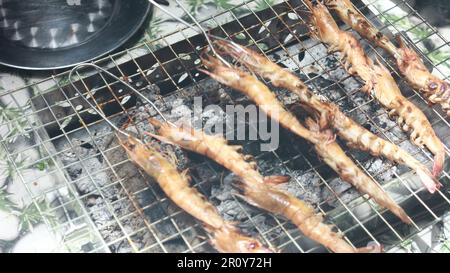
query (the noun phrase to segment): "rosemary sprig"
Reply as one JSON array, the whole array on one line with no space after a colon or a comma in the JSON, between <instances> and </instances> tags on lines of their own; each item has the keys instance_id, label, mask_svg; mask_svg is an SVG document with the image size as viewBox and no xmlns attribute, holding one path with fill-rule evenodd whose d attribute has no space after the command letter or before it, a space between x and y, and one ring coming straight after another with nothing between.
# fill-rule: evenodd
<instances>
[{"instance_id":1,"label":"rosemary sprig","mask_svg":"<svg viewBox=\"0 0 450 273\"><path fill-rule=\"evenodd\" d=\"M401 30L406 31L410 33L419 40L424 39L434 33L432 31L422 26L417 26L412 23L407 17L403 17L393 14L388 13L381 16L381 21L386 24L392 24ZM450 68L450 62L447 61L450 57L450 53L447 53L440 50L437 50L430 53L425 52L430 59L434 64L443 62L442 64L449 68Z\"/></svg>"},{"instance_id":2,"label":"rosemary sprig","mask_svg":"<svg viewBox=\"0 0 450 273\"><path fill-rule=\"evenodd\" d=\"M4 190L0 189L0 210L7 212L11 212L10 213L18 210L18 209L14 203L8 198L11 195Z\"/></svg>"},{"instance_id":3,"label":"rosemary sprig","mask_svg":"<svg viewBox=\"0 0 450 273\"><path fill-rule=\"evenodd\" d=\"M205 4L205 0L187 0L187 4L189 8L190 13L194 15L195 16L198 12L199 7Z\"/></svg>"},{"instance_id":4,"label":"rosemary sprig","mask_svg":"<svg viewBox=\"0 0 450 273\"><path fill-rule=\"evenodd\" d=\"M276 0L258 0L256 1L255 2L256 6L255 7L256 11L260 11L270 7L274 5Z\"/></svg>"},{"instance_id":5,"label":"rosemary sprig","mask_svg":"<svg viewBox=\"0 0 450 273\"><path fill-rule=\"evenodd\" d=\"M2 106L0 105L0 126L6 126L8 131L6 138L10 138L9 141L11 143L15 141L19 135L25 136L29 138L30 136L30 126L29 121L23 113L30 107L30 101L25 106L20 108L11 106L12 105Z\"/></svg>"},{"instance_id":6,"label":"rosemary sprig","mask_svg":"<svg viewBox=\"0 0 450 273\"><path fill-rule=\"evenodd\" d=\"M4 159L5 160L0 160L0 171L2 176L6 179L11 178L15 178L18 172L18 169L20 169L25 165L26 161L26 160L22 158L21 154L17 154L12 160L6 160L6 154L4 149L0 147L0 158Z\"/></svg>"},{"instance_id":7,"label":"rosemary sprig","mask_svg":"<svg viewBox=\"0 0 450 273\"><path fill-rule=\"evenodd\" d=\"M221 8L225 10L227 10L232 8L236 5L233 5L231 2L231 0L214 0L214 2L216 6L216 7Z\"/></svg>"},{"instance_id":8,"label":"rosemary sprig","mask_svg":"<svg viewBox=\"0 0 450 273\"><path fill-rule=\"evenodd\" d=\"M25 207L22 211L19 216L20 222L20 230L25 231L32 231L34 226L43 222L45 218L53 227L56 223L56 216L51 212L49 207L46 201L43 199L37 202L37 205L33 203Z\"/></svg>"}]
</instances>

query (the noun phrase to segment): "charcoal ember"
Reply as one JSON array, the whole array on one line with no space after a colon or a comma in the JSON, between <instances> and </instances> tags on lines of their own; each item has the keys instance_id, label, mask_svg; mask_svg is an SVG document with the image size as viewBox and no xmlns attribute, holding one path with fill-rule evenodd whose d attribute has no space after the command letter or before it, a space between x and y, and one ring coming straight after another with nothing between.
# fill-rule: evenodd
<instances>
[{"instance_id":1,"label":"charcoal ember","mask_svg":"<svg viewBox=\"0 0 450 273\"><path fill-rule=\"evenodd\" d=\"M183 99L177 98L171 102L172 108L170 114L171 120L185 120L190 119L192 115L192 111L189 107L185 105Z\"/></svg>"},{"instance_id":2,"label":"charcoal ember","mask_svg":"<svg viewBox=\"0 0 450 273\"><path fill-rule=\"evenodd\" d=\"M340 81L340 90L348 94L358 93L365 96L365 100L369 100L370 98L366 95L368 94L363 92L362 93L361 88L363 88L363 84L355 78L353 77L348 77L346 78L345 77L345 70L341 69L339 70L342 74L342 78L345 78L345 80ZM340 80L339 75L337 78L334 78L338 81Z\"/></svg>"},{"instance_id":3,"label":"charcoal ember","mask_svg":"<svg viewBox=\"0 0 450 273\"><path fill-rule=\"evenodd\" d=\"M105 172L98 171L105 168L102 163L101 164L97 158L89 158L83 160L83 165L80 164L81 170L80 175L82 178L75 182L78 190L82 193L86 193L95 191L97 187L101 187L105 186L108 182L107 176Z\"/></svg>"},{"instance_id":4,"label":"charcoal ember","mask_svg":"<svg viewBox=\"0 0 450 273\"><path fill-rule=\"evenodd\" d=\"M404 141L399 144L400 147L412 155L419 161L424 163L425 162L429 161L428 157L432 157L431 153L428 153L430 152L426 150L422 151L421 150L419 147L408 140L406 141Z\"/></svg>"},{"instance_id":5,"label":"charcoal ember","mask_svg":"<svg viewBox=\"0 0 450 273\"><path fill-rule=\"evenodd\" d=\"M233 186L234 182L239 179L237 176L232 173L230 173L224 177L221 184L213 186L211 190L211 195L219 202L216 206L219 212L224 218L226 220L232 221L237 220L241 221L242 220L248 219L248 217L244 210L252 210L246 205L242 203L244 202L239 203L233 195L233 194L237 192Z\"/></svg>"},{"instance_id":6,"label":"charcoal ember","mask_svg":"<svg viewBox=\"0 0 450 273\"><path fill-rule=\"evenodd\" d=\"M253 211L247 205L243 204L239 204L237 201L233 200L227 200L217 205L217 208L219 212L223 217L225 220L230 221L242 221L249 218L245 211L249 212Z\"/></svg>"},{"instance_id":7,"label":"charcoal ember","mask_svg":"<svg viewBox=\"0 0 450 273\"><path fill-rule=\"evenodd\" d=\"M215 81L213 82L208 81L206 86L203 90L204 90L204 94L198 94L202 96L202 97L204 105L217 104L222 104L231 103L231 99L228 93L227 94L228 88L225 88Z\"/></svg>"},{"instance_id":8,"label":"charcoal ember","mask_svg":"<svg viewBox=\"0 0 450 273\"><path fill-rule=\"evenodd\" d=\"M394 176L395 178L395 172L397 171L397 167L396 166L392 166L388 163L379 158L371 158L363 164L365 169L371 174L376 176L376 180L381 183L390 181Z\"/></svg>"},{"instance_id":9,"label":"charcoal ember","mask_svg":"<svg viewBox=\"0 0 450 273\"><path fill-rule=\"evenodd\" d=\"M321 188L320 184L321 180L319 176L313 172L307 172L305 173L301 171L294 171L292 174L291 181L287 183L280 185L280 188L310 204L319 204L321 199Z\"/></svg>"},{"instance_id":10,"label":"charcoal ember","mask_svg":"<svg viewBox=\"0 0 450 273\"><path fill-rule=\"evenodd\" d=\"M157 242L154 236L149 232L145 230L143 230L141 231L135 232L134 234L130 236L130 240L131 239L133 243L138 249L142 249L149 246L153 245Z\"/></svg>"},{"instance_id":11,"label":"charcoal ember","mask_svg":"<svg viewBox=\"0 0 450 273\"><path fill-rule=\"evenodd\" d=\"M280 237L285 236L283 229L278 225L274 218L275 216L272 214L266 212L254 216L249 219L245 220L238 224L239 227L242 231L244 233L254 237L258 237L259 233L263 233L265 238L273 242L275 241L275 245L278 245L278 241Z\"/></svg>"},{"instance_id":12,"label":"charcoal ember","mask_svg":"<svg viewBox=\"0 0 450 273\"><path fill-rule=\"evenodd\" d=\"M205 110L207 111L203 111L201 115L202 125L203 130L208 134L213 134L217 133L218 126L222 126L226 124L227 116L225 112L221 109L214 109L209 109ZM223 131L224 127L222 127ZM202 128L198 128L196 129L200 129Z\"/></svg>"},{"instance_id":13,"label":"charcoal ember","mask_svg":"<svg viewBox=\"0 0 450 273\"><path fill-rule=\"evenodd\" d=\"M163 146L162 150L165 151L166 154L173 155L173 158L176 159L175 162L176 165L178 170L184 170L188 168L189 160L184 150L178 146L174 146L169 144L165 144L161 145Z\"/></svg>"},{"instance_id":14,"label":"charcoal ember","mask_svg":"<svg viewBox=\"0 0 450 273\"><path fill-rule=\"evenodd\" d=\"M110 249L112 253L129 253L133 252L133 248L127 240L122 240L121 242L115 243L110 246Z\"/></svg>"},{"instance_id":15,"label":"charcoal ember","mask_svg":"<svg viewBox=\"0 0 450 273\"><path fill-rule=\"evenodd\" d=\"M368 123L368 119L367 119L366 115L365 115L360 111L362 110L355 110L357 111L353 111L349 113L348 114L348 115L352 120L361 125L364 127L365 127L364 125Z\"/></svg>"},{"instance_id":16,"label":"charcoal ember","mask_svg":"<svg viewBox=\"0 0 450 273\"><path fill-rule=\"evenodd\" d=\"M233 188L233 183L239 179L234 173L229 173L222 179L222 183L213 185L213 186L211 190L211 195L220 202L221 202L228 200L234 200L233 196L234 186Z\"/></svg>"},{"instance_id":17,"label":"charcoal ember","mask_svg":"<svg viewBox=\"0 0 450 273\"><path fill-rule=\"evenodd\" d=\"M185 242L181 236L176 236L176 237L165 242L164 241L164 246L167 252L170 253L181 253L185 252L188 248Z\"/></svg>"},{"instance_id":18,"label":"charcoal ember","mask_svg":"<svg viewBox=\"0 0 450 273\"><path fill-rule=\"evenodd\" d=\"M383 115L373 117L373 121L374 121L376 125L383 129L388 129L396 127L396 129L400 129L395 121L389 118L387 114L383 114ZM400 134L404 135L403 133ZM401 133L401 130L400 131Z\"/></svg>"},{"instance_id":19,"label":"charcoal ember","mask_svg":"<svg viewBox=\"0 0 450 273\"><path fill-rule=\"evenodd\" d=\"M321 64L328 68L332 71L339 71L339 73L343 73L342 70L343 69L337 69L340 67L340 63L336 54L331 54L326 57L320 60Z\"/></svg>"},{"instance_id":20,"label":"charcoal ember","mask_svg":"<svg viewBox=\"0 0 450 273\"><path fill-rule=\"evenodd\" d=\"M94 222L97 226L103 226L107 224L113 217L113 216L108 209L106 203L102 197L98 197L95 201L89 201L92 205L88 207L88 211L89 211L92 218L93 218Z\"/></svg>"},{"instance_id":21,"label":"charcoal ember","mask_svg":"<svg viewBox=\"0 0 450 273\"><path fill-rule=\"evenodd\" d=\"M325 186L322 192L322 200L326 201L329 206L335 207L339 206L339 203L334 193L336 193L340 196L351 188L351 185L348 183L339 178L335 178L328 182L328 184L332 190L331 190L326 187Z\"/></svg>"},{"instance_id":22,"label":"charcoal ember","mask_svg":"<svg viewBox=\"0 0 450 273\"><path fill-rule=\"evenodd\" d=\"M287 106L295 104L299 102L299 96L293 92L290 91L285 89L271 89L276 91L274 92L276 93L278 98L283 104Z\"/></svg>"}]
</instances>

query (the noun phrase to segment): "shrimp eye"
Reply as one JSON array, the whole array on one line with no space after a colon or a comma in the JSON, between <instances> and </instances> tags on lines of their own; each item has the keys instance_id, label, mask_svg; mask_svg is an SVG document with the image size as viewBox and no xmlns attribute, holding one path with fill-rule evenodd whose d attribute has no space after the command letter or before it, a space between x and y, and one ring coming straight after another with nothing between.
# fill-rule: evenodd
<instances>
[{"instance_id":1,"label":"shrimp eye","mask_svg":"<svg viewBox=\"0 0 450 273\"><path fill-rule=\"evenodd\" d=\"M257 243L255 242L250 242L249 245L249 249L252 249L253 250L257 248Z\"/></svg>"}]
</instances>

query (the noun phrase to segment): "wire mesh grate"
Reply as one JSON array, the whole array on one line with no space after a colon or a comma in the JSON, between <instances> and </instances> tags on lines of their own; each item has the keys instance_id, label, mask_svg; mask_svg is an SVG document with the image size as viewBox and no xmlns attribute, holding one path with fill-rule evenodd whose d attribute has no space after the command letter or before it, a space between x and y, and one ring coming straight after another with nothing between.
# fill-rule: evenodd
<instances>
[{"instance_id":1,"label":"wire mesh grate","mask_svg":"<svg viewBox=\"0 0 450 273\"><path fill-rule=\"evenodd\" d=\"M8 128L17 123L22 126L1 138L1 149L30 199L27 203L36 208L50 230L60 235L66 249L72 251L101 252L214 252L208 242L208 235L198 222L174 205L154 182L131 163L115 138L114 133L68 84L66 72L26 87L46 90L36 93L28 106L18 108L23 104L14 97L25 89L9 91L1 96L9 96L18 113L12 118L0 120L1 127ZM368 175L373 177L402 205L413 220L413 225L405 226L392 215L342 183L331 170L313 154L306 142L282 130L279 149L269 152L258 151L259 141L235 141L244 147L244 152L254 155L263 175L286 174L292 177L288 190L315 205L339 231L343 232L350 243L358 247L372 242L385 245L388 249L400 244L432 224L438 222L449 208L448 165L440 178L444 188L433 196L418 187L416 175L401 167L350 149L346 152ZM281 65L296 72L312 90L334 102L349 116L376 134L397 144L430 167L430 153L412 145L407 137L373 99L360 94L361 84L345 72L336 55L327 53L325 46L309 38L306 23L308 13L301 1L281 0L261 11L252 10L255 1L243 1L241 5L205 19L212 34L230 39L255 49ZM142 43L136 47L101 59L96 63L133 85L166 113L191 110L194 96L202 96L206 104L250 104L244 96L207 78L196 69L201 66L198 54L205 46L204 38L184 28L163 37ZM184 168L189 168L193 185L216 205L227 219L238 221L244 231L285 252L321 252L326 250L305 237L290 223L249 206L233 195L226 196L231 174L208 159L174 150ZM145 117L156 114L121 84L101 72L90 69L80 72L76 84L86 97L95 99L112 121L119 125L133 118L133 127L140 136L148 127ZM369 55L379 58L392 72L405 95L425 112L448 151L450 136L448 119L439 109L429 108L420 94L409 88L396 71L394 65L381 51L362 41ZM356 0L355 5L385 33L397 32L407 38L408 30L403 31L385 17L389 10L377 10L376 0L367 5ZM424 26L443 41L438 49L450 44L406 2L398 0L400 7L421 20L415 27ZM284 91L271 87L288 107L296 100ZM31 176L25 172L31 166L48 166L46 170ZM438 74L441 63L434 64L422 54ZM31 152L36 151L36 158L22 159ZM49 207L42 207L42 200L52 200ZM172 42L175 35L184 37L180 42ZM20 149L10 143L24 141ZM256 130L256 124L247 124L248 128ZM225 15L233 19L223 24ZM420 40L411 43L420 47Z\"/></svg>"}]
</instances>

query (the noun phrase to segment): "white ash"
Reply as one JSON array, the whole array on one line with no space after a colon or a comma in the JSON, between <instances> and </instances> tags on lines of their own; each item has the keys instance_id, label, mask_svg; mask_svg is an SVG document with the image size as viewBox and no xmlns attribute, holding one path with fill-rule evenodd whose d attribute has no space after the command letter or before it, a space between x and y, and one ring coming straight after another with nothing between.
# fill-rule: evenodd
<instances>
[{"instance_id":1,"label":"white ash","mask_svg":"<svg viewBox=\"0 0 450 273\"><path fill-rule=\"evenodd\" d=\"M347 116L357 123L363 126L364 128L368 121L368 118L359 110L355 110L357 111L354 111L346 113Z\"/></svg>"},{"instance_id":2,"label":"white ash","mask_svg":"<svg viewBox=\"0 0 450 273\"><path fill-rule=\"evenodd\" d=\"M274 92L276 93L279 100L286 106L293 105L299 102L299 96L293 92L283 89L271 89L276 91Z\"/></svg>"},{"instance_id":3,"label":"white ash","mask_svg":"<svg viewBox=\"0 0 450 273\"><path fill-rule=\"evenodd\" d=\"M192 115L192 111L189 107L184 104L182 99L178 99L174 101L173 100L173 104L172 109L170 115L173 120L177 120L181 119L186 120L190 120L190 119Z\"/></svg>"},{"instance_id":4,"label":"white ash","mask_svg":"<svg viewBox=\"0 0 450 273\"><path fill-rule=\"evenodd\" d=\"M101 164L97 158L89 158L83 160L83 165L79 164L69 167L72 170L76 168L77 172L77 176L81 178L75 182L76 185L79 192L84 193L93 192L96 190L96 186L101 187L105 186L108 182L106 173L100 170L105 168L102 163Z\"/></svg>"},{"instance_id":5,"label":"white ash","mask_svg":"<svg viewBox=\"0 0 450 273\"><path fill-rule=\"evenodd\" d=\"M322 192L322 200L323 200L327 201L327 204L333 207L337 207L340 205L334 193L332 192L335 192L338 196L344 200L348 201L348 196L356 197L351 194L350 195L346 194L343 193L346 193L350 188L351 190L351 185L348 183L339 178L335 178L328 182L328 184L332 190L331 190L326 187L325 186Z\"/></svg>"},{"instance_id":6,"label":"white ash","mask_svg":"<svg viewBox=\"0 0 450 273\"><path fill-rule=\"evenodd\" d=\"M378 158L370 158L370 159L363 163L364 168L371 174L376 176L376 180L382 184L385 182L389 182L394 177L397 170L397 166L394 166L387 168L390 165L385 163L382 159Z\"/></svg>"},{"instance_id":7,"label":"white ash","mask_svg":"<svg viewBox=\"0 0 450 273\"><path fill-rule=\"evenodd\" d=\"M218 132L212 131L213 130L217 130L216 126L214 125L222 125L226 124L228 117L224 111L222 110L219 112L213 109L212 109L202 112L201 116L202 122L202 126L207 134L214 134ZM198 129L202 129L200 128L195 128ZM226 128L225 126L222 128Z\"/></svg>"},{"instance_id":8,"label":"white ash","mask_svg":"<svg viewBox=\"0 0 450 273\"><path fill-rule=\"evenodd\" d=\"M93 205L88 208L90 212L92 218L95 219L95 224L99 226L103 226L109 222L113 217L110 211L108 210L107 205L102 197L95 198L95 202L91 201L90 201Z\"/></svg>"},{"instance_id":9,"label":"white ash","mask_svg":"<svg viewBox=\"0 0 450 273\"><path fill-rule=\"evenodd\" d=\"M406 136L397 124L395 120L389 118L388 114L386 113L381 115L373 117L373 120L380 128L385 129L390 129L389 132L393 132L395 130L401 135Z\"/></svg>"},{"instance_id":10,"label":"white ash","mask_svg":"<svg viewBox=\"0 0 450 273\"><path fill-rule=\"evenodd\" d=\"M313 172L308 172L304 173L301 171L295 171L292 173L292 177L290 181L279 186L281 190L282 189L306 202L307 202L313 205L315 204L319 204L321 199L320 194L321 196L321 191L320 184L321 180L319 176Z\"/></svg>"},{"instance_id":11,"label":"white ash","mask_svg":"<svg viewBox=\"0 0 450 273\"><path fill-rule=\"evenodd\" d=\"M233 195L234 187L232 186L234 178L235 179L239 179L233 173L229 173L229 174L225 176L222 183L218 185L213 185L211 191L211 196L218 200L222 202L227 200L231 200L233 199Z\"/></svg>"},{"instance_id":12,"label":"white ash","mask_svg":"<svg viewBox=\"0 0 450 273\"><path fill-rule=\"evenodd\" d=\"M232 194L237 192L233 186L234 181L239 179L235 174L231 173L225 176L221 184L217 185L213 185L211 191L211 196L215 198L221 202L216 206L219 212L224 218L225 220L234 221L241 221L249 218L245 212L244 212L242 206L245 209L250 209L244 202L238 203Z\"/></svg>"},{"instance_id":13,"label":"white ash","mask_svg":"<svg viewBox=\"0 0 450 273\"><path fill-rule=\"evenodd\" d=\"M245 212L244 212L242 206L245 209L249 207L245 205L240 206L235 200L226 200L217 205L218 212L219 211L225 220L230 221L242 221L249 218Z\"/></svg>"}]
</instances>

